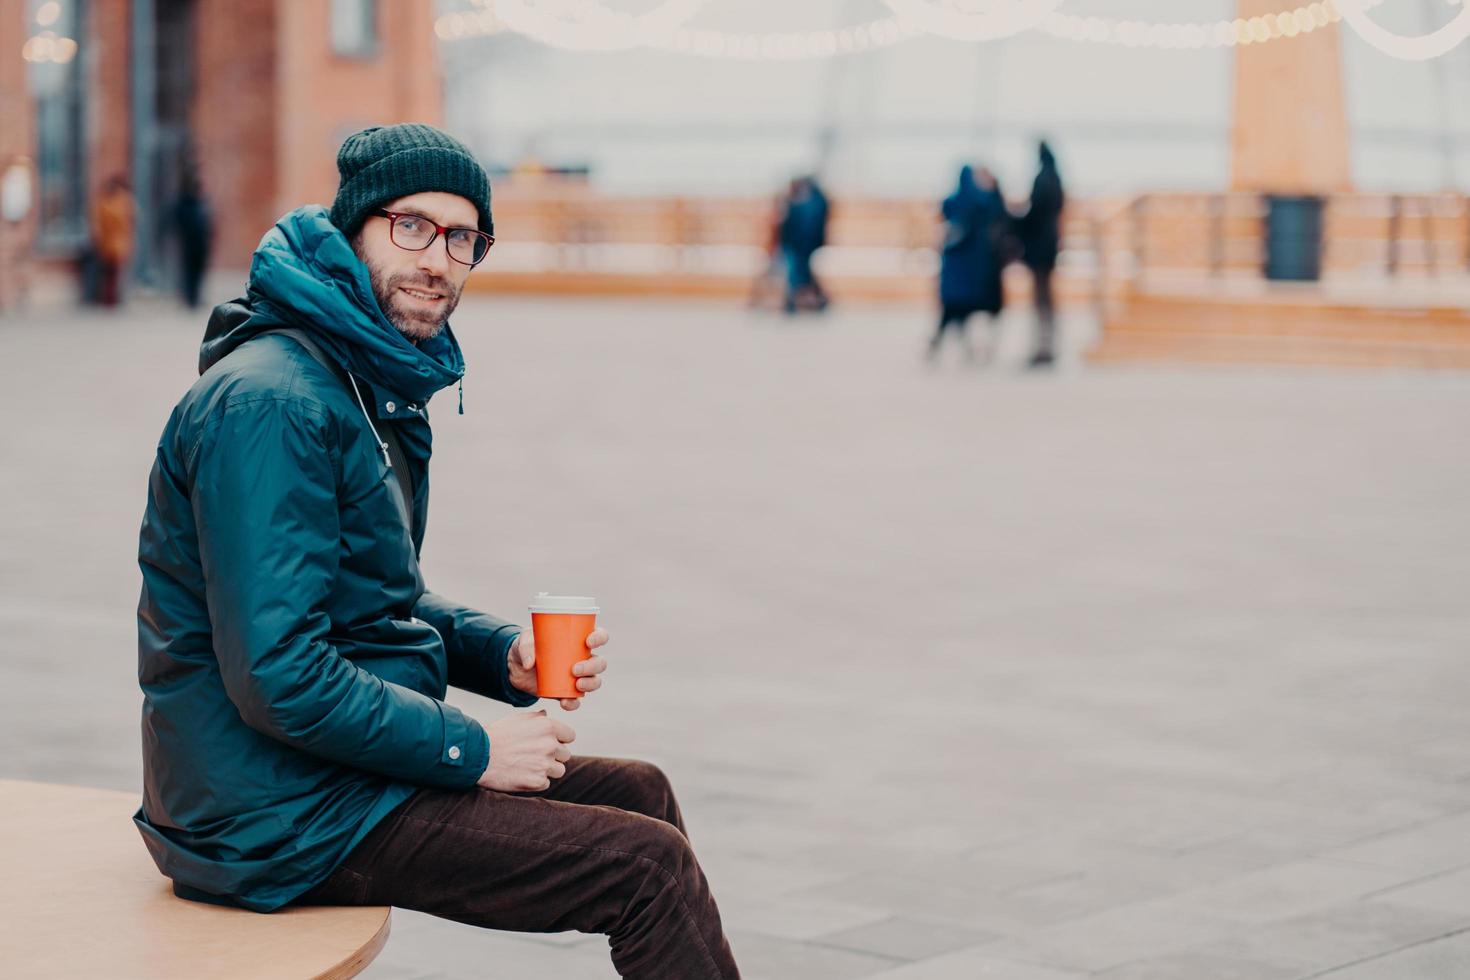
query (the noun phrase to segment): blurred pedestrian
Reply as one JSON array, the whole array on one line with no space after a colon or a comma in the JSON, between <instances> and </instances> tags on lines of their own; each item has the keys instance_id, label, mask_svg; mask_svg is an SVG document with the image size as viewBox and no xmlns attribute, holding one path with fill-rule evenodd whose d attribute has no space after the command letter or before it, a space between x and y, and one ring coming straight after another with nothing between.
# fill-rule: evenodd
<instances>
[{"instance_id":1,"label":"blurred pedestrian","mask_svg":"<svg viewBox=\"0 0 1470 980\"><path fill-rule=\"evenodd\" d=\"M201 286L208 263L213 238L213 222L210 209L204 197L197 173L190 169L185 175L179 196L174 203L171 212L172 223L179 242L181 268L181 284L184 302L192 309L199 307Z\"/></svg>"},{"instance_id":2,"label":"blurred pedestrian","mask_svg":"<svg viewBox=\"0 0 1470 980\"><path fill-rule=\"evenodd\" d=\"M786 269L782 246L782 228L795 186L795 181L774 198L767 222L765 248L765 265L754 280L747 305L753 309L762 309L780 304L784 296L786 279Z\"/></svg>"},{"instance_id":3,"label":"blurred pedestrian","mask_svg":"<svg viewBox=\"0 0 1470 980\"><path fill-rule=\"evenodd\" d=\"M829 210L828 200L814 177L806 176L793 181L790 198L780 228L780 239L787 266L787 290L784 306L786 314L794 314L800 309L820 311L826 309L830 301L811 267L814 253L825 245Z\"/></svg>"},{"instance_id":4,"label":"blurred pedestrian","mask_svg":"<svg viewBox=\"0 0 1470 980\"><path fill-rule=\"evenodd\" d=\"M1065 197L1054 154L1046 141L1039 143L1039 171L1034 181L1028 210L1020 222L1021 237L1025 263L1032 271L1037 317L1036 349L1029 363L1031 367L1044 367L1052 364L1055 358L1055 317L1053 287L1053 276L1060 248L1061 221Z\"/></svg>"},{"instance_id":5,"label":"blurred pedestrian","mask_svg":"<svg viewBox=\"0 0 1470 980\"><path fill-rule=\"evenodd\" d=\"M114 175L105 182L103 189L94 203L91 216L92 245L97 277L97 301L104 306L115 306L121 301L122 281L132 254L135 217L135 206L127 179L121 175Z\"/></svg>"},{"instance_id":6,"label":"blurred pedestrian","mask_svg":"<svg viewBox=\"0 0 1470 980\"><path fill-rule=\"evenodd\" d=\"M974 360L977 353L967 331L968 318L976 313L986 313L992 323L990 350L994 348L994 325L1004 305L1002 274L1007 261L1010 220L998 184L988 170L981 169L979 177L969 164L961 168L956 191L942 202L941 212L945 225L939 280L940 320L927 350L931 359L937 355L946 333L952 331L958 335L969 359Z\"/></svg>"}]
</instances>

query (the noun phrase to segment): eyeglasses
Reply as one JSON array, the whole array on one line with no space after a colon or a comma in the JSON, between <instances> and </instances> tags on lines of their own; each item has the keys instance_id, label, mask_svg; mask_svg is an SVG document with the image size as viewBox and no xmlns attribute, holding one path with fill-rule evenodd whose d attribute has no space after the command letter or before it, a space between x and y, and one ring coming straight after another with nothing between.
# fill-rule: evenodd
<instances>
[{"instance_id":1,"label":"eyeglasses","mask_svg":"<svg viewBox=\"0 0 1470 980\"><path fill-rule=\"evenodd\" d=\"M390 220L390 239L397 247L412 251L426 250L441 234L445 239L447 253L451 259L472 267L484 259L495 240L493 236L470 228L441 226L422 215L394 212L379 208L374 213Z\"/></svg>"}]
</instances>

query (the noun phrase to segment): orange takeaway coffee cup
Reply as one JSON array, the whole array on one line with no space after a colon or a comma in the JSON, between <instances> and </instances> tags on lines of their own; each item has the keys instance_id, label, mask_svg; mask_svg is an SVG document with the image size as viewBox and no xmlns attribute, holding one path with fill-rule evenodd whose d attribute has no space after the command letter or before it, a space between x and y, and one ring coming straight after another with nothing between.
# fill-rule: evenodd
<instances>
[{"instance_id":1,"label":"orange takeaway coffee cup","mask_svg":"<svg viewBox=\"0 0 1470 980\"><path fill-rule=\"evenodd\" d=\"M597 606L595 598L576 596L555 596L539 592L532 600L529 607L534 638L538 696L544 698L581 698L584 694L576 688L576 678L572 672L573 665L592 656L585 640L596 627Z\"/></svg>"}]
</instances>

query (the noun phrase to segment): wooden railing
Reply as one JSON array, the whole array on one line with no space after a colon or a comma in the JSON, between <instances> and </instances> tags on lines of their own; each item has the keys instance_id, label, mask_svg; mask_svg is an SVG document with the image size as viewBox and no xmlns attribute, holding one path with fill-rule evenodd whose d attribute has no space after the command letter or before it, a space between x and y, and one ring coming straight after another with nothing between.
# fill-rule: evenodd
<instances>
[{"instance_id":1,"label":"wooden railing","mask_svg":"<svg viewBox=\"0 0 1470 980\"><path fill-rule=\"evenodd\" d=\"M599 195L584 187L545 185L528 188L497 187L494 206L498 239L492 263L487 264L488 280L515 276L531 284L539 274L550 282L576 275L647 277L669 284L679 277L700 277L717 289L719 280L728 279L730 288L743 289L766 268L775 214L775 198L737 197L644 197ZM903 198L833 197L827 247L817 256L818 270L837 284L872 295L911 295L932 289L942 231L938 202ZM1068 211L1064 233L1071 261L1087 265L1096 202L1084 202Z\"/></svg>"},{"instance_id":2,"label":"wooden railing","mask_svg":"<svg viewBox=\"0 0 1470 980\"><path fill-rule=\"evenodd\" d=\"M767 267L775 198L739 197L607 196L579 184L510 184L496 188L495 206L498 242L485 278L489 286L515 278L518 288L555 290L576 282L641 283L640 291L654 292L693 283L696 291L739 292ZM1087 198L1070 201L1065 213L1059 287L1065 299L1093 301L1105 319L1110 304L1135 288L1211 288L1211 284L1249 283L1263 279L1266 200L1258 194L1152 193L1130 198ZM1323 279L1327 282L1360 279L1470 279L1470 197L1455 194L1423 195L1342 194L1328 198L1324 215ZM866 296L919 297L931 292L942 231L936 200L833 196L827 248L818 257L818 270L839 289Z\"/></svg>"},{"instance_id":3,"label":"wooden railing","mask_svg":"<svg viewBox=\"0 0 1470 980\"><path fill-rule=\"evenodd\" d=\"M1470 274L1470 196L1458 194L1431 195L1347 195L1331 198L1327 209L1324 236L1328 244L1325 259L1328 272L1353 274L1382 272L1387 277L1420 275L1434 277L1456 277Z\"/></svg>"},{"instance_id":4,"label":"wooden railing","mask_svg":"<svg viewBox=\"0 0 1470 980\"><path fill-rule=\"evenodd\" d=\"M1351 275L1390 278L1402 276L1462 276L1470 274L1470 197L1458 194L1414 195L1340 194L1327 197L1324 212L1322 271L1324 280ZM1264 262L1265 198L1256 194L1155 194L1135 197L1124 211L1110 213L1108 242L1123 249L1136 276L1145 281L1152 276L1260 277Z\"/></svg>"}]
</instances>

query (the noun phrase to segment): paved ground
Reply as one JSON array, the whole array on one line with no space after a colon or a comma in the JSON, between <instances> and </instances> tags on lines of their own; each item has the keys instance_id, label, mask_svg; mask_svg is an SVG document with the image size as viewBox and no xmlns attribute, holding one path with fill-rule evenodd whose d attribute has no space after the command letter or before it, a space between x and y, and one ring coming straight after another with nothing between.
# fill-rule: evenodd
<instances>
[{"instance_id":1,"label":"paved ground","mask_svg":"<svg viewBox=\"0 0 1470 980\"><path fill-rule=\"evenodd\" d=\"M924 365L918 355L926 325L906 312L860 311L794 324L711 306L475 300L457 320L471 366L462 418L438 402L435 503L426 562L436 590L513 614L536 589L598 594L613 638L610 687L574 717L582 752L650 757L671 772L747 978L1227 980L1442 978L1470 976L1470 507L1470 377L1231 370L1080 370L1033 378L1017 370L1023 323L1011 322L996 366ZM153 440L192 372L198 320L151 308L117 320L81 315L0 322L0 387L10 406L0 437L0 775L131 788L139 785L133 643L134 545ZM575 979L612 977L601 937L500 935L399 912L391 945L367 975L378 980L533 976ZM498 705L459 698L487 719Z\"/></svg>"}]
</instances>

